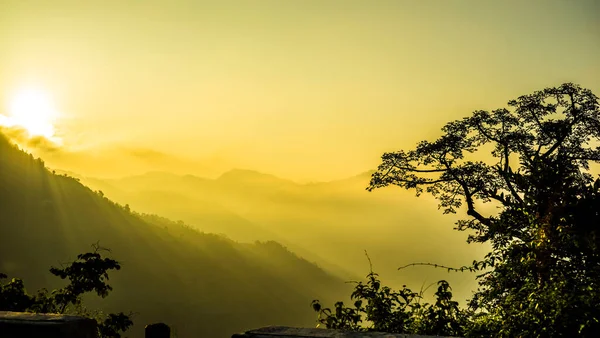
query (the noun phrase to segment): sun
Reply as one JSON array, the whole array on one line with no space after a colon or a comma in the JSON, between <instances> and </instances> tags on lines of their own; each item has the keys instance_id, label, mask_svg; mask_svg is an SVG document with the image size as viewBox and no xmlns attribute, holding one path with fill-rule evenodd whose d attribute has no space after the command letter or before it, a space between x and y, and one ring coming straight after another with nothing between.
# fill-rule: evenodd
<instances>
[{"instance_id":1,"label":"sun","mask_svg":"<svg viewBox=\"0 0 600 338\"><path fill-rule=\"evenodd\" d=\"M9 116L5 119L4 124L10 127L16 126L25 129L31 137L38 136L42 136L51 139L55 139L55 133L54 122L58 115L50 95L46 92L40 89L34 88L25 88L16 92L10 101L8 107L8 112Z\"/></svg>"}]
</instances>

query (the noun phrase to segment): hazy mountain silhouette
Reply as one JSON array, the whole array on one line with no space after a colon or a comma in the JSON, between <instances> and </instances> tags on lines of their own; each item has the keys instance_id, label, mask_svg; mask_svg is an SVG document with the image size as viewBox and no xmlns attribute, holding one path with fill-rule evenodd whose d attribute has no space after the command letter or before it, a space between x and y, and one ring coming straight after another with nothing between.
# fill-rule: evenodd
<instances>
[{"instance_id":1,"label":"hazy mountain silhouette","mask_svg":"<svg viewBox=\"0 0 600 338\"><path fill-rule=\"evenodd\" d=\"M296 185L293 181L285 180L269 174L265 174L254 170L234 169L224 173L219 178L218 176L217 181L227 184L240 184L260 186L268 185L274 187L283 187Z\"/></svg>"},{"instance_id":2,"label":"hazy mountain silhouette","mask_svg":"<svg viewBox=\"0 0 600 338\"><path fill-rule=\"evenodd\" d=\"M180 222L174 222L161 217L130 212L129 207L116 204L99 192L94 192L74 178L47 171L43 162L15 148L0 134L0 271L12 277L23 278L30 291L43 287L52 288L61 285L48 271L49 267L74 258L79 253L88 251L92 243L99 241L101 245L112 249L112 255L122 263L123 269L110 276L114 291L109 297L99 302L90 299L89 307L99 306L108 311L135 311L135 327L130 336L141 337L143 325L154 322L166 322L173 326L180 336L224 337L241 330L268 325L314 325L314 315L307 306L313 298L336 299L344 287L344 283L313 264L297 256L281 245L271 241L251 244L242 244L220 235L200 232ZM174 192L166 197L172 206L191 203L194 198ZM222 222L227 223L236 218L235 214L224 211ZM155 197L151 195L139 194L140 202L151 203ZM152 179L169 181L171 175L151 174ZM239 217L236 221L249 227L253 224ZM98 182L108 189L113 189L112 184ZM211 204L209 209L218 208L218 204Z\"/></svg>"},{"instance_id":3,"label":"hazy mountain silhouette","mask_svg":"<svg viewBox=\"0 0 600 338\"><path fill-rule=\"evenodd\" d=\"M179 220L184 220L202 230L207 232L224 234L236 240L250 242L257 240L276 240L283 243L295 252L312 261L316 261L324 268L346 279L356 279L357 275L328 258L306 249L304 245L299 245L293 240L261 225L260 223L252 221L242 215L246 211L246 201L251 200L261 201L271 193L272 188L283 191L302 187L291 181L249 170L234 169L215 179L208 179L190 175L181 176L164 172L154 172L118 179L101 179L81 177L82 182L96 190L101 190L109 197L121 203L129 203L133 209L148 213L155 213ZM239 189L240 185L246 187L243 191Z\"/></svg>"},{"instance_id":4,"label":"hazy mountain silhouette","mask_svg":"<svg viewBox=\"0 0 600 338\"><path fill-rule=\"evenodd\" d=\"M103 187L108 196L122 203L129 203L134 210L154 211L171 218L180 219L204 231L222 233L236 240L275 240L346 279L354 279L368 272L368 264L363 252L367 249L377 269L387 283L397 287L406 284L418 289L422 284L444 279L450 280L459 299L468 297L475 285L473 274L449 274L445 271L425 268L414 268L398 272L396 267L417 261L427 261L456 266L467 264L475 257L484 253L486 249L470 246L465 243L465 234L452 230L452 223L458 218L453 215L443 215L437 209L437 203L428 196L415 197L413 193L398 189L385 189L369 193L365 190L372 172L365 172L349 178L327 182L300 183L251 170L233 169L214 179L154 172L115 180L83 180L92 187Z\"/></svg>"}]
</instances>

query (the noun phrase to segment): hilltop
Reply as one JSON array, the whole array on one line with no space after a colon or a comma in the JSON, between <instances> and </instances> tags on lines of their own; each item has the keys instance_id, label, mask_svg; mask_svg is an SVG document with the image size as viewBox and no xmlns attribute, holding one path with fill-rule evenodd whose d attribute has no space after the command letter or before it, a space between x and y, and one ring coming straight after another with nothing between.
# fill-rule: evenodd
<instances>
[{"instance_id":1,"label":"hilltop","mask_svg":"<svg viewBox=\"0 0 600 338\"><path fill-rule=\"evenodd\" d=\"M78 253L88 251L92 243L99 242L101 246L111 248L113 257L122 263L123 269L111 275L110 283L115 291L107 298L100 301L89 300L89 307L99 307L107 311L134 311L136 325L131 332L132 337L141 337L144 325L154 322L165 322L172 326L180 336L224 337L245 329L274 324L304 326L314 326L314 315L308 307L311 300L318 297L332 299L339 296L344 288L343 281L295 254L282 245L272 241L240 243L225 236L200 231L184 223L145 213L134 212L135 208L113 202L102 192L92 190L81 183L80 179L49 171L42 160L20 150L0 134L0 271L11 277L23 278L30 291L43 287L53 288L62 284L48 273L49 267L75 258Z\"/></svg>"}]
</instances>

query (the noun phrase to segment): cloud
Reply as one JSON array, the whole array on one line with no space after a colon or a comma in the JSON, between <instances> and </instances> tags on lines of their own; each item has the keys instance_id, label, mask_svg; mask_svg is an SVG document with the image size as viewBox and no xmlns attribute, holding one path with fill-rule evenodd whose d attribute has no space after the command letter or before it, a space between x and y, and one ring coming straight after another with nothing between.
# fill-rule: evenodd
<instances>
[{"instance_id":1,"label":"cloud","mask_svg":"<svg viewBox=\"0 0 600 338\"><path fill-rule=\"evenodd\" d=\"M60 146L47 138L42 136L36 136L31 138L30 138L27 144L28 147L40 150L46 153L55 152L61 150Z\"/></svg>"},{"instance_id":2,"label":"cloud","mask_svg":"<svg viewBox=\"0 0 600 338\"><path fill-rule=\"evenodd\" d=\"M11 141L17 144L21 147L29 151L37 151L45 153L52 153L56 152L60 150L60 146L51 140L45 137L41 136L37 136L31 137L27 131L27 130L19 126L0 126L0 133L4 134Z\"/></svg>"},{"instance_id":3,"label":"cloud","mask_svg":"<svg viewBox=\"0 0 600 338\"><path fill-rule=\"evenodd\" d=\"M135 163L149 171L163 170L181 174L187 174L191 173L200 174L207 176L216 176L233 167L230 162L215 156L202 158L196 158L169 153L149 148L116 147L113 154L121 156L125 160Z\"/></svg>"},{"instance_id":4,"label":"cloud","mask_svg":"<svg viewBox=\"0 0 600 338\"><path fill-rule=\"evenodd\" d=\"M217 157L212 157L199 159L182 156L149 148L124 146L120 145L88 146L74 148L69 144L58 144L51 139L41 136L30 136L26 129L18 126L0 126L0 133L4 135L12 142L37 157L41 157L48 166L54 169L62 169L77 172L82 175L105 177L118 177L143 173L151 171L166 171L178 174L194 174L209 177L216 177L234 166L230 163Z\"/></svg>"},{"instance_id":5,"label":"cloud","mask_svg":"<svg viewBox=\"0 0 600 338\"><path fill-rule=\"evenodd\" d=\"M138 148L136 149L129 149L125 150L125 152L135 158L141 159L147 161L158 161L173 160L175 157L159 151L151 149L143 148Z\"/></svg>"}]
</instances>

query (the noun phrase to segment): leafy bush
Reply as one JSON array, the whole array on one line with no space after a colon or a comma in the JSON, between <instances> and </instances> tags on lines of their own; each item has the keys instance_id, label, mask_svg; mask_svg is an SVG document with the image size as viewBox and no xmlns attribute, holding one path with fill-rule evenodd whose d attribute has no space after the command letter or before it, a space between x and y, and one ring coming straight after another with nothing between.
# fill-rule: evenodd
<instances>
[{"instance_id":1,"label":"leafy bush","mask_svg":"<svg viewBox=\"0 0 600 338\"><path fill-rule=\"evenodd\" d=\"M422 303L424 289L417 293L408 288L404 285L402 289L397 291L381 284L378 273L373 272L370 258L367 254L371 268L365 282L352 282L357 285L351 295L351 299L354 303L354 307L346 307L343 302L336 302L333 311L329 308L323 308L317 299L312 302L313 310L317 312L319 325L323 324L326 328L353 331L371 331L413 334L450 335L460 336L466 332L467 318L466 311L460 309L457 302L452 300L451 287L447 281L442 280L437 283L436 300L435 304Z\"/></svg>"},{"instance_id":2,"label":"leafy bush","mask_svg":"<svg viewBox=\"0 0 600 338\"><path fill-rule=\"evenodd\" d=\"M372 271L367 276L366 283L358 282L350 298L354 301L354 307L346 307L343 302L337 302L333 310L329 308L323 308L318 300L313 301L312 307L318 314L318 322L327 328L352 331L373 331L412 334L425 334L451 336L460 336L465 333L466 321L466 316L458 306L457 302L452 300L452 293L449 284L443 280L438 282L438 288L435 293L436 299L435 304L421 303L422 291L418 294L405 286L399 292L382 285L377 274Z\"/></svg>"},{"instance_id":3,"label":"leafy bush","mask_svg":"<svg viewBox=\"0 0 600 338\"><path fill-rule=\"evenodd\" d=\"M50 292L45 288L32 295L28 294L21 279L15 278L5 284L1 282L8 277L4 274L0 274L0 310L7 311L70 314L82 315L94 319L98 322L99 336L103 338L120 338L121 334L132 326L131 314L127 315L123 313L104 315L100 312L89 312L82 304L82 294L93 292L104 299L113 288L107 284L109 270L120 270L120 264L113 259L102 257L101 251L106 250L95 244L93 252L86 253L78 255L75 261L61 268L52 267L50 271L53 275L69 281L68 285L63 288L54 290Z\"/></svg>"}]
</instances>

